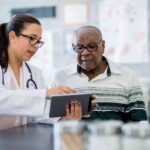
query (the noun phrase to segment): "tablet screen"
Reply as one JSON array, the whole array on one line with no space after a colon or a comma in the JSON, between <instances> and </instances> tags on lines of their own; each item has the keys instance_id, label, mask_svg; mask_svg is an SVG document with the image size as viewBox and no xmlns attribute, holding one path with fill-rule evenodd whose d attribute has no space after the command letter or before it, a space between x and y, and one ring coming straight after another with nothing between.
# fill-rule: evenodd
<instances>
[{"instance_id":1,"label":"tablet screen","mask_svg":"<svg viewBox=\"0 0 150 150\"><path fill-rule=\"evenodd\" d=\"M70 104L72 100L79 101L81 103L82 109L82 114L85 115L89 114L90 108L91 106L92 94L65 94L67 95L63 95L55 96L51 97L50 113L49 114L50 117L61 117L66 116L66 105Z\"/></svg>"}]
</instances>

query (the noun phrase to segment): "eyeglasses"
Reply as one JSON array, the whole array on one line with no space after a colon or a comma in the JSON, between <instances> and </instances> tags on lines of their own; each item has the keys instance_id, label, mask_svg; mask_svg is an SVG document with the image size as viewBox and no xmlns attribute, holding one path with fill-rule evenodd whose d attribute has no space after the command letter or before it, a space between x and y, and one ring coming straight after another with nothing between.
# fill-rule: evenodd
<instances>
[{"instance_id":1,"label":"eyeglasses","mask_svg":"<svg viewBox=\"0 0 150 150\"><path fill-rule=\"evenodd\" d=\"M27 35L21 33L17 33L17 35L19 35L29 39L29 42L31 46L33 46L37 45L38 48L42 47L44 43L44 42L36 39L35 37Z\"/></svg>"},{"instance_id":2,"label":"eyeglasses","mask_svg":"<svg viewBox=\"0 0 150 150\"><path fill-rule=\"evenodd\" d=\"M86 49L91 52L98 50L98 46L102 40L99 40L98 43L94 44L90 44L86 46L81 45L77 44L77 45L72 44L72 47L75 52L80 53L81 53Z\"/></svg>"}]
</instances>

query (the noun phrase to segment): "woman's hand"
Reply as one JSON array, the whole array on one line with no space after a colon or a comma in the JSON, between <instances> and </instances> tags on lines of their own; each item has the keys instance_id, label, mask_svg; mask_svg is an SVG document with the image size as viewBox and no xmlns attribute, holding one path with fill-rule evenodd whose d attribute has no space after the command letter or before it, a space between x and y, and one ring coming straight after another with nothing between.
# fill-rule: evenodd
<instances>
[{"instance_id":1,"label":"woman's hand","mask_svg":"<svg viewBox=\"0 0 150 150\"><path fill-rule=\"evenodd\" d=\"M74 90L73 89L69 87L60 86L58 87L51 88L46 91L46 99L48 99L52 96L60 94L66 94L64 93L69 94L74 92Z\"/></svg>"},{"instance_id":2,"label":"woman's hand","mask_svg":"<svg viewBox=\"0 0 150 150\"><path fill-rule=\"evenodd\" d=\"M80 102L76 101L72 101L71 104L66 106L66 116L61 118L60 120L62 121L63 120L81 120L82 116L82 110Z\"/></svg>"}]
</instances>

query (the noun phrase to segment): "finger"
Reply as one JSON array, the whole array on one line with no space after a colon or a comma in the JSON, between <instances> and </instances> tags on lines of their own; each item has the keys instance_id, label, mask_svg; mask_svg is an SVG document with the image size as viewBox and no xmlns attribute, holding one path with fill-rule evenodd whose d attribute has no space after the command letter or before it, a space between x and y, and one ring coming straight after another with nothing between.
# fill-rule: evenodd
<instances>
[{"instance_id":1,"label":"finger","mask_svg":"<svg viewBox=\"0 0 150 150\"><path fill-rule=\"evenodd\" d=\"M83 115L82 118L89 118L90 116L90 114L86 115Z\"/></svg>"},{"instance_id":2,"label":"finger","mask_svg":"<svg viewBox=\"0 0 150 150\"><path fill-rule=\"evenodd\" d=\"M81 105L80 102L76 101L75 102L75 117L74 115L75 119L76 119L80 120L82 117Z\"/></svg>"},{"instance_id":3,"label":"finger","mask_svg":"<svg viewBox=\"0 0 150 150\"><path fill-rule=\"evenodd\" d=\"M71 103L71 114L70 112L72 118L73 117L75 116L75 104L73 100Z\"/></svg>"},{"instance_id":4,"label":"finger","mask_svg":"<svg viewBox=\"0 0 150 150\"><path fill-rule=\"evenodd\" d=\"M78 119L79 115L79 106L77 101L75 101L75 105L73 106L75 106L75 110L74 115L75 119Z\"/></svg>"},{"instance_id":5,"label":"finger","mask_svg":"<svg viewBox=\"0 0 150 150\"><path fill-rule=\"evenodd\" d=\"M92 110L96 108L98 104L97 103L96 101L92 101L91 106L91 108Z\"/></svg>"},{"instance_id":6,"label":"finger","mask_svg":"<svg viewBox=\"0 0 150 150\"><path fill-rule=\"evenodd\" d=\"M82 117L82 109L81 104L82 103L78 102L78 119L80 120Z\"/></svg>"},{"instance_id":7,"label":"finger","mask_svg":"<svg viewBox=\"0 0 150 150\"><path fill-rule=\"evenodd\" d=\"M69 105L66 105L66 117L69 117L70 115Z\"/></svg>"},{"instance_id":8,"label":"finger","mask_svg":"<svg viewBox=\"0 0 150 150\"><path fill-rule=\"evenodd\" d=\"M71 93L75 92L75 90L69 87L62 87L64 86L60 87L60 90L65 93Z\"/></svg>"},{"instance_id":9,"label":"finger","mask_svg":"<svg viewBox=\"0 0 150 150\"><path fill-rule=\"evenodd\" d=\"M92 101L96 99L96 96L92 95Z\"/></svg>"}]
</instances>

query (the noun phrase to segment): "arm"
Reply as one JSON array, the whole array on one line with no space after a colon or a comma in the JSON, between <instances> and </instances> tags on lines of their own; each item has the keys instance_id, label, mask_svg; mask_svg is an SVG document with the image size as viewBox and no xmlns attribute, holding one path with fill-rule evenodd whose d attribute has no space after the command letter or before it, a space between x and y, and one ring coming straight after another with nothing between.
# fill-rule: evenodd
<instances>
[{"instance_id":1,"label":"arm","mask_svg":"<svg viewBox=\"0 0 150 150\"><path fill-rule=\"evenodd\" d=\"M143 94L142 89L137 78L135 74L134 74L131 79L129 83L129 102L126 108L127 120L132 121L138 121L147 120L147 116L146 112L145 105L143 98Z\"/></svg>"},{"instance_id":2,"label":"arm","mask_svg":"<svg viewBox=\"0 0 150 150\"><path fill-rule=\"evenodd\" d=\"M72 91L68 88L64 87L59 87L48 89L46 90L43 77L40 70L39 69L35 67L30 65L30 67L32 71L33 78L36 83L38 87L38 90L32 89L24 89L12 90L11 88L11 84L9 81L11 76L12 75L8 72L6 72L5 77L6 77L5 80L9 82L6 82L5 83L5 87L2 83L2 69L0 69L0 115L12 115L31 116L43 116L45 112L46 104L46 99L49 99L52 95L56 95L57 94L70 92ZM26 80L26 78L24 80L24 84L26 84L26 81L28 78L28 76ZM23 69L27 69L26 67Z\"/></svg>"},{"instance_id":3,"label":"arm","mask_svg":"<svg viewBox=\"0 0 150 150\"><path fill-rule=\"evenodd\" d=\"M9 90L5 88L0 87L0 114L3 115L14 115L31 116L39 116L43 115L43 111L45 106L45 94L46 90Z\"/></svg>"},{"instance_id":4,"label":"arm","mask_svg":"<svg viewBox=\"0 0 150 150\"><path fill-rule=\"evenodd\" d=\"M39 90L10 90L6 89L3 85L0 85L0 114L3 115L13 115L32 116L42 116L45 110L46 100L47 97L49 99L51 96L64 93L70 93L73 91L69 88L65 87L57 87L46 90L43 89Z\"/></svg>"}]
</instances>

